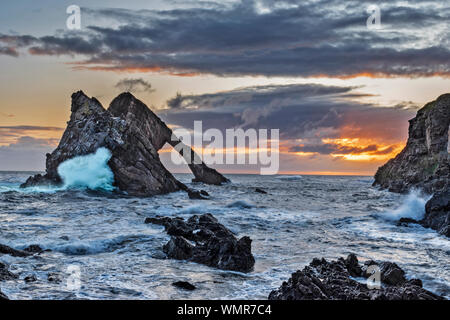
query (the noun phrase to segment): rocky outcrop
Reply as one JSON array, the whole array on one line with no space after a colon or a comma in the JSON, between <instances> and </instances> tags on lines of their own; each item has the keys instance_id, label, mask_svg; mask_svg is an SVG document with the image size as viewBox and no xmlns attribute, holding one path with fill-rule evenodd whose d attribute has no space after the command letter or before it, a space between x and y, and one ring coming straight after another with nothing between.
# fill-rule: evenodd
<instances>
[{"instance_id":1,"label":"rocky outcrop","mask_svg":"<svg viewBox=\"0 0 450 320\"><path fill-rule=\"evenodd\" d=\"M38 254L44 252L44 251L40 246L36 245L31 245L22 250L15 249L3 244L0 244L0 254L7 254L16 257L26 257L34 254ZM48 248L46 251L50 251Z\"/></svg>"},{"instance_id":2,"label":"rocky outcrop","mask_svg":"<svg viewBox=\"0 0 450 320\"><path fill-rule=\"evenodd\" d=\"M186 221L181 218L158 217L146 219L145 223L149 223L163 225L166 231L171 237L168 243L164 245L163 250L169 258L181 260L186 260L225 270L231 270L245 272L252 271L255 261L251 251L251 239L245 236L238 240L231 231L224 226L211 214L205 214L200 216L196 215L192 216Z\"/></svg>"},{"instance_id":3,"label":"rocky outcrop","mask_svg":"<svg viewBox=\"0 0 450 320\"><path fill-rule=\"evenodd\" d=\"M438 231L441 234L450 237L450 190L446 190L444 191L435 193L431 199L426 203L425 210L425 214L424 219L419 222L425 227L428 227Z\"/></svg>"},{"instance_id":4,"label":"rocky outcrop","mask_svg":"<svg viewBox=\"0 0 450 320\"><path fill-rule=\"evenodd\" d=\"M391 191L404 193L413 188L419 188L427 193L435 195L426 205L426 213L424 219L417 222L424 226L434 229L443 235L450 236L450 212L449 208L450 170L450 93L441 96L435 101L429 103L419 110L415 118L410 121L408 142L404 149L393 159L389 160L386 164L379 168L375 175L374 185L378 185ZM401 219L399 225L416 222L411 220Z\"/></svg>"},{"instance_id":5,"label":"rocky outcrop","mask_svg":"<svg viewBox=\"0 0 450 320\"><path fill-rule=\"evenodd\" d=\"M408 141L405 147L395 158L390 160L376 171L374 185L378 185L391 191L396 192L406 192L412 188L419 188L430 194L439 191L448 190L450 181L450 142L449 138L450 120L450 94L446 94L441 96L436 100L427 104L417 112L416 118L410 120Z\"/></svg>"},{"instance_id":6,"label":"rocky outcrop","mask_svg":"<svg viewBox=\"0 0 450 320\"><path fill-rule=\"evenodd\" d=\"M341 258L336 261L329 262L324 259L313 259L309 266L306 266L303 270L293 273L290 279L282 284L279 289L272 291L269 296L269 300L442 300L443 298L428 291L422 288L422 282L417 279L406 280L404 271L394 263L388 262L378 263L370 260L361 266L358 261L356 255L352 254L345 259ZM351 278L367 278L372 275L371 271L368 267L376 264L379 268L381 281L384 284L378 288L369 289L366 283L359 282Z\"/></svg>"},{"instance_id":7,"label":"rocky outcrop","mask_svg":"<svg viewBox=\"0 0 450 320\"><path fill-rule=\"evenodd\" d=\"M172 136L172 130L142 102L129 93L123 93L114 99L106 111L97 99L88 97L80 90L72 95L71 116L66 129L58 146L51 154L47 154L45 175L37 175L29 178L21 187L26 187L38 185L62 185L62 180L57 171L59 165L63 162L74 157L95 153L98 148L105 147L113 154L108 163L114 175L114 185L120 190L134 196L148 196L167 193L182 190L188 190L186 186L174 178L172 174L164 167L159 158L158 151L167 143L173 146L183 142ZM193 173L196 181L212 184L219 184L229 181L215 170L206 166L190 148L186 147L197 160L191 162L189 166Z\"/></svg>"},{"instance_id":8,"label":"rocky outcrop","mask_svg":"<svg viewBox=\"0 0 450 320\"><path fill-rule=\"evenodd\" d=\"M177 282L173 282L172 285L178 288L190 291L192 291L196 289L196 286L188 282L184 281L175 281Z\"/></svg>"}]
</instances>

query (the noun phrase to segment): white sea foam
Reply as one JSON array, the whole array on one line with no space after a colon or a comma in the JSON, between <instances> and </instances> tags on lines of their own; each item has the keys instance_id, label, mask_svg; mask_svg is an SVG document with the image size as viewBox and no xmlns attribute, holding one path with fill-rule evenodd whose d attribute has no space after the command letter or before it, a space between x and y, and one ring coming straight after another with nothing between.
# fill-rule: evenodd
<instances>
[{"instance_id":1,"label":"white sea foam","mask_svg":"<svg viewBox=\"0 0 450 320\"><path fill-rule=\"evenodd\" d=\"M74 187L75 188L86 188L95 190L99 189L111 191L115 188L111 185L114 181L114 175L107 163L111 157L111 153L108 149L101 147L94 153L83 156L79 156L66 160L59 165L57 171L63 181L63 188L65 189Z\"/></svg>"},{"instance_id":2,"label":"white sea foam","mask_svg":"<svg viewBox=\"0 0 450 320\"><path fill-rule=\"evenodd\" d=\"M44 246L54 251L55 251L70 255L80 255L95 254L114 251L126 245L127 243L140 240L141 239L149 239L149 236L137 235L122 235L114 238L104 239L99 239L87 241L78 240L76 241L64 244L50 245Z\"/></svg>"},{"instance_id":3,"label":"white sea foam","mask_svg":"<svg viewBox=\"0 0 450 320\"><path fill-rule=\"evenodd\" d=\"M417 190L413 190L405 197L401 205L397 209L385 212L380 214L381 217L388 220L398 220L401 218L411 218L416 220L420 220L424 217L425 211L425 204L430 198L429 196L425 196L418 191Z\"/></svg>"}]
</instances>

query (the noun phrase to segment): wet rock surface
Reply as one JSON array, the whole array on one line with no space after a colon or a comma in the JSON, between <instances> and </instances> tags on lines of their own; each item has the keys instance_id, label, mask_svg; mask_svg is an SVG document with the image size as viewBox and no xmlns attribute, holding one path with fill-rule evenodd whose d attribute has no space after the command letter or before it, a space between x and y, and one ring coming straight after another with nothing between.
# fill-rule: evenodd
<instances>
[{"instance_id":1,"label":"wet rock surface","mask_svg":"<svg viewBox=\"0 0 450 320\"><path fill-rule=\"evenodd\" d=\"M268 298L271 300L443 300L443 298L422 288L422 282L418 279L406 280L405 273L397 264L390 262L384 262L378 263L374 261L367 261L362 267L359 263L356 255L352 254L345 259L341 258L336 261L329 262L324 259L313 259L309 266L292 274L291 278L287 282L283 282L279 289L272 291ZM376 266L380 272L380 278L382 283L381 287L369 289L364 280L372 275L372 271L371 266ZM361 282L355 280L355 278L360 278Z\"/></svg>"},{"instance_id":2,"label":"wet rock surface","mask_svg":"<svg viewBox=\"0 0 450 320\"><path fill-rule=\"evenodd\" d=\"M188 190L188 195L190 199L199 200L207 200L209 199L209 195L206 191L202 190L198 191L199 190Z\"/></svg>"},{"instance_id":3,"label":"wet rock surface","mask_svg":"<svg viewBox=\"0 0 450 320\"><path fill-rule=\"evenodd\" d=\"M225 270L248 272L252 270L255 262L255 260L251 252L251 239L245 236L238 240L231 231L224 226L211 214L205 214L200 216L196 215L192 216L186 221L181 218L158 217L145 219L145 223L150 223L164 226L166 231L172 238L164 245L163 250L169 258L181 260L186 260Z\"/></svg>"},{"instance_id":4,"label":"wet rock surface","mask_svg":"<svg viewBox=\"0 0 450 320\"><path fill-rule=\"evenodd\" d=\"M32 255L32 252L28 252L24 250L18 250L10 247L6 245L0 244L0 254L5 254L10 255L16 257L26 257Z\"/></svg>"},{"instance_id":5,"label":"wet rock surface","mask_svg":"<svg viewBox=\"0 0 450 320\"><path fill-rule=\"evenodd\" d=\"M431 199L426 203L425 210L425 214L424 219L419 222L425 227L428 227L438 231L441 234L450 237L450 189L445 191L435 193Z\"/></svg>"},{"instance_id":6,"label":"wet rock surface","mask_svg":"<svg viewBox=\"0 0 450 320\"><path fill-rule=\"evenodd\" d=\"M158 151L167 143L173 146L183 145L180 154L191 158L189 166L197 181L210 184L219 184L229 181L215 170L208 167L201 161L192 149L186 146L177 138L172 136L172 130L142 102L129 93L122 93L112 101L108 109L104 109L97 99L87 97L81 90L72 95L71 116L66 129L58 146L51 154L47 154L45 175L37 175L29 178L21 187L27 187L39 185L61 185L62 181L57 171L59 164L76 156L81 156L94 153L98 148L105 147L110 151L112 156L108 164L114 174L114 185L121 191L134 196L149 196L183 190L187 190L186 186L174 178L172 174L164 167L159 158Z\"/></svg>"},{"instance_id":7,"label":"wet rock surface","mask_svg":"<svg viewBox=\"0 0 450 320\"><path fill-rule=\"evenodd\" d=\"M173 282L172 285L178 288L190 291L192 291L196 289L196 286L186 281L176 281L178 282Z\"/></svg>"},{"instance_id":8,"label":"wet rock surface","mask_svg":"<svg viewBox=\"0 0 450 320\"><path fill-rule=\"evenodd\" d=\"M412 188L420 188L429 194L450 189L450 145L449 140L450 118L450 94L444 94L434 101L427 104L417 112L416 118L410 120L408 141L405 147L395 158L390 160L376 171L374 185L378 185L391 191L396 192L406 192Z\"/></svg>"}]
</instances>

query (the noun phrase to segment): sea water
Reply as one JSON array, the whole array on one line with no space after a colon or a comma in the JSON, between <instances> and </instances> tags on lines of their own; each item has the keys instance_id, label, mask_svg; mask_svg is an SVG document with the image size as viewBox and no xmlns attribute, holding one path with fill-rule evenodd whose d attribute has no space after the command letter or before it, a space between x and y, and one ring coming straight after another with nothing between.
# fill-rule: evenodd
<instances>
[{"instance_id":1,"label":"sea water","mask_svg":"<svg viewBox=\"0 0 450 320\"><path fill-rule=\"evenodd\" d=\"M450 298L450 241L433 230L416 225L396 226L396 220L403 216L419 219L424 213L424 205L429 196L416 192L406 195L395 194L372 187L373 177L323 176L283 176L227 175L231 182L222 186L213 186L191 183L192 175L174 175L192 188L206 190L211 196L211 200L190 200L184 191L148 198L123 197L107 191L93 191L80 181L57 190L21 189L17 187L32 173L2 172L0 176L0 242L19 249L35 243L51 251L25 258L2 255L0 261L10 265L10 270L19 275L19 279L0 283L1 290L12 299L266 299L271 290L277 288L295 271L304 267L316 257L333 260L355 252L361 261L368 259L394 261L405 270L407 278L416 277L422 279L426 289ZM170 239L161 226L144 223L145 218L158 215L187 218L194 214L202 214L209 212L239 237L247 235L253 240L252 249L256 262L254 270L248 273L219 270L195 263L166 259L161 247ZM193 283L198 289L194 291L184 291L172 286L172 282L181 280ZM99 173L105 179L99 188L110 185L107 170ZM25 283L24 278L32 273L37 277L37 282ZM48 282L48 274L57 274L61 282ZM99 163L106 163L108 156L107 152L98 156ZM255 188L264 189L268 194L255 193ZM75 275L78 282L74 282L73 270L79 270ZM79 160L88 167L91 161ZM73 162L66 172L71 175Z\"/></svg>"}]
</instances>

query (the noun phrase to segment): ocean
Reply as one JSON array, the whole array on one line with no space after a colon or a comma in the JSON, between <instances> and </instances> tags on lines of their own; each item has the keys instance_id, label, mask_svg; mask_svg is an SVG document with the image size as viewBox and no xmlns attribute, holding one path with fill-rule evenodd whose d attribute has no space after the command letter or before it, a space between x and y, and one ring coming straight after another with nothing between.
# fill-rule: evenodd
<instances>
[{"instance_id":1,"label":"ocean","mask_svg":"<svg viewBox=\"0 0 450 320\"><path fill-rule=\"evenodd\" d=\"M423 280L424 288L450 299L450 240L434 231L417 225L397 226L395 221L401 217L420 218L424 213L424 206L429 196L414 192L407 195L394 194L371 186L374 178L362 176L282 176L226 175L232 182L222 186L215 186L191 183L192 175L176 174L176 178L193 188L206 190L211 196L211 200L190 200L184 191L148 198L124 197L105 192L65 188L47 190L36 188L19 190L19 186L32 172L0 172L0 243L19 249L36 244L49 251L28 258L0 255L0 261L9 264L11 271L19 275L18 279L0 283L1 291L12 299L266 299L271 291L289 278L290 274L310 263L314 257L334 260L354 252L362 262L367 259L393 261L405 270L407 278L415 277ZM144 224L145 218L158 215L183 218L210 212L223 224L239 237L246 235L252 239L252 251L256 260L254 271L247 273L220 270L193 263L165 258L162 247L169 239L162 226ZM171 285L175 281L188 281L198 288L193 291L184 291ZM34 274L36 281L26 283L23 278ZM48 281L49 274L56 276L60 281ZM262 188L267 194L255 193L255 188Z\"/></svg>"}]
</instances>

